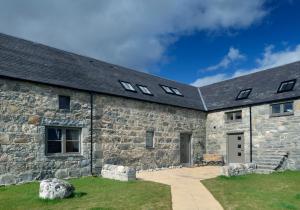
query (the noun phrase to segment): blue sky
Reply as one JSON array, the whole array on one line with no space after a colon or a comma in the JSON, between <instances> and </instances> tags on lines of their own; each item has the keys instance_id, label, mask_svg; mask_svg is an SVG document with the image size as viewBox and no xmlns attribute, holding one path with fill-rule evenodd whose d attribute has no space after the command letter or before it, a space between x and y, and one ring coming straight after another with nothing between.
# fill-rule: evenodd
<instances>
[{"instance_id":1,"label":"blue sky","mask_svg":"<svg viewBox=\"0 0 300 210\"><path fill-rule=\"evenodd\" d=\"M28 0L24 1L14 0L0 0L0 32L20 37L116 64L147 72L195 86L201 86L246 74L300 60L300 1L296 0L166 0L109 0L42 0Z\"/></svg>"},{"instance_id":2,"label":"blue sky","mask_svg":"<svg viewBox=\"0 0 300 210\"><path fill-rule=\"evenodd\" d=\"M193 83L196 78L213 78L217 75L223 74L228 75L220 78L229 78L234 75L236 71L243 70L245 73L257 70L264 69L262 64L257 61L263 59L267 49L271 50L270 56L278 54L282 57L289 53L295 52L296 56L278 63L279 65L295 60L300 60L300 50L296 49L300 42L300 29L299 25L300 15L300 1L296 2L280 1L272 1L264 7L268 10L268 14L260 21L244 29L231 30L227 31L222 31L215 34L211 34L207 32L200 32L190 36L181 37L179 41L169 48L167 52L172 59L170 62L161 66L160 75L175 80L181 81L185 83ZM206 70L208 67L216 65L221 62L228 53L230 48L237 49L242 56L238 59L231 62L226 66L220 67L210 71ZM276 66L277 62L271 61L265 66ZM216 82L219 79L215 78Z\"/></svg>"}]
</instances>

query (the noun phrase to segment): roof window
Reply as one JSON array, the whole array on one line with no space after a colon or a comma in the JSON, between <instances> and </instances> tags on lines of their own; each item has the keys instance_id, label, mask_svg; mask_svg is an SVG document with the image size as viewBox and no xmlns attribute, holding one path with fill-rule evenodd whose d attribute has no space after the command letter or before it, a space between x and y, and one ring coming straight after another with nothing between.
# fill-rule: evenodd
<instances>
[{"instance_id":1,"label":"roof window","mask_svg":"<svg viewBox=\"0 0 300 210\"><path fill-rule=\"evenodd\" d=\"M176 88L171 88L172 91L177 95L182 96L182 93Z\"/></svg>"},{"instance_id":2,"label":"roof window","mask_svg":"<svg viewBox=\"0 0 300 210\"><path fill-rule=\"evenodd\" d=\"M123 81L120 81L121 84L125 90L129 91L136 92L136 91L132 85L131 83Z\"/></svg>"},{"instance_id":3,"label":"roof window","mask_svg":"<svg viewBox=\"0 0 300 210\"><path fill-rule=\"evenodd\" d=\"M291 91L293 90L296 82L296 79L293 80L285 81L281 83L277 91L277 93L279 93Z\"/></svg>"},{"instance_id":4,"label":"roof window","mask_svg":"<svg viewBox=\"0 0 300 210\"><path fill-rule=\"evenodd\" d=\"M236 100L240 100L247 99L249 96L252 90L253 89L244 89L246 90L241 90L236 98Z\"/></svg>"},{"instance_id":5,"label":"roof window","mask_svg":"<svg viewBox=\"0 0 300 210\"><path fill-rule=\"evenodd\" d=\"M139 89L140 89L143 94L149 95L153 95L149 89L148 88L148 87L140 85L137 85Z\"/></svg>"},{"instance_id":6,"label":"roof window","mask_svg":"<svg viewBox=\"0 0 300 210\"><path fill-rule=\"evenodd\" d=\"M170 94L174 94L174 93L171 88L167 86L161 85L161 86L166 93Z\"/></svg>"}]
</instances>

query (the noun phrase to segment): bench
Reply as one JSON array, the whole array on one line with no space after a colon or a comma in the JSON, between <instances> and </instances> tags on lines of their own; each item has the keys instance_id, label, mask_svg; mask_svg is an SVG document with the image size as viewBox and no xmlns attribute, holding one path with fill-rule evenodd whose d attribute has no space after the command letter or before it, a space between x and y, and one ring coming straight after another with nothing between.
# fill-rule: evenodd
<instances>
[{"instance_id":1,"label":"bench","mask_svg":"<svg viewBox=\"0 0 300 210\"><path fill-rule=\"evenodd\" d=\"M222 155L214 154L205 154L203 155L203 159L202 161L203 165L224 165L224 160Z\"/></svg>"}]
</instances>

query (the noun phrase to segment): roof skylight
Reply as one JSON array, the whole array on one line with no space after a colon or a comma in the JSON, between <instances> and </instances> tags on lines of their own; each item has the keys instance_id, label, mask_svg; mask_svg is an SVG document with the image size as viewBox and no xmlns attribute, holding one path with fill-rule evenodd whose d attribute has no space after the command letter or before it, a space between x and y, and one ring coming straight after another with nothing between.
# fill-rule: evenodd
<instances>
[{"instance_id":1,"label":"roof skylight","mask_svg":"<svg viewBox=\"0 0 300 210\"><path fill-rule=\"evenodd\" d=\"M253 89L244 89L246 90L241 90L236 98L236 100L240 100L247 99L249 96L252 90Z\"/></svg>"},{"instance_id":2,"label":"roof skylight","mask_svg":"<svg viewBox=\"0 0 300 210\"><path fill-rule=\"evenodd\" d=\"M291 91L293 90L296 82L296 79L293 80L285 81L281 83L277 91L277 93L279 93Z\"/></svg>"},{"instance_id":3,"label":"roof skylight","mask_svg":"<svg viewBox=\"0 0 300 210\"><path fill-rule=\"evenodd\" d=\"M125 90L129 91L136 92L136 91L132 85L131 83L123 81L120 81L121 84Z\"/></svg>"},{"instance_id":4,"label":"roof skylight","mask_svg":"<svg viewBox=\"0 0 300 210\"><path fill-rule=\"evenodd\" d=\"M161 86L166 93L170 94L174 94L174 93L171 88L167 86L161 85Z\"/></svg>"},{"instance_id":5,"label":"roof skylight","mask_svg":"<svg viewBox=\"0 0 300 210\"><path fill-rule=\"evenodd\" d=\"M171 88L172 91L177 95L182 96L182 93L176 88Z\"/></svg>"},{"instance_id":6,"label":"roof skylight","mask_svg":"<svg viewBox=\"0 0 300 210\"><path fill-rule=\"evenodd\" d=\"M148 88L148 87L140 85L137 85L139 89L140 89L142 93L149 95L153 95L149 89Z\"/></svg>"}]
</instances>

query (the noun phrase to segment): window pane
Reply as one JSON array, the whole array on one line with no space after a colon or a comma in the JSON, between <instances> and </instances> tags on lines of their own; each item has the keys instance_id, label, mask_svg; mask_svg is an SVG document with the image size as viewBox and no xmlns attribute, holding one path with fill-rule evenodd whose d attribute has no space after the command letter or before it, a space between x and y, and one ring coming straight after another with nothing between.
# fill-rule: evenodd
<instances>
[{"instance_id":1,"label":"window pane","mask_svg":"<svg viewBox=\"0 0 300 210\"><path fill-rule=\"evenodd\" d=\"M80 133L79 130L77 130L67 129L66 132L66 140L79 140Z\"/></svg>"},{"instance_id":2,"label":"window pane","mask_svg":"<svg viewBox=\"0 0 300 210\"><path fill-rule=\"evenodd\" d=\"M238 120L242 119L242 112L236 112L235 115L235 119Z\"/></svg>"},{"instance_id":3,"label":"window pane","mask_svg":"<svg viewBox=\"0 0 300 210\"><path fill-rule=\"evenodd\" d=\"M280 104L275 104L273 105L272 106L272 114L280 114Z\"/></svg>"},{"instance_id":4,"label":"window pane","mask_svg":"<svg viewBox=\"0 0 300 210\"><path fill-rule=\"evenodd\" d=\"M174 88L172 88L172 89L176 95L180 95L181 97L182 94L178 89Z\"/></svg>"},{"instance_id":5,"label":"window pane","mask_svg":"<svg viewBox=\"0 0 300 210\"><path fill-rule=\"evenodd\" d=\"M132 83L126 82L121 81L122 86L126 89L124 90L135 91L134 87L130 84Z\"/></svg>"},{"instance_id":6,"label":"window pane","mask_svg":"<svg viewBox=\"0 0 300 210\"><path fill-rule=\"evenodd\" d=\"M60 153L62 152L61 147L61 143L63 142L59 141L48 141L47 144L47 153Z\"/></svg>"},{"instance_id":7,"label":"window pane","mask_svg":"<svg viewBox=\"0 0 300 210\"><path fill-rule=\"evenodd\" d=\"M233 115L235 114L231 113L227 113L227 120L230 121L234 120L234 116Z\"/></svg>"},{"instance_id":8,"label":"window pane","mask_svg":"<svg viewBox=\"0 0 300 210\"><path fill-rule=\"evenodd\" d=\"M144 94L148 94L151 95L152 94L148 88L144 86L138 86L140 89Z\"/></svg>"},{"instance_id":9,"label":"window pane","mask_svg":"<svg viewBox=\"0 0 300 210\"><path fill-rule=\"evenodd\" d=\"M166 86L162 86L162 87L165 91L165 92L169 93L173 93L173 92L170 88Z\"/></svg>"},{"instance_id":10,"label":"window pane","mask_svg":"<svg viewBox=\"0 0 300 210\"><path fill-rule=\"evenodd\" d=\"M48 140L61 140L62 138L62 131L61 129L53 128L48 128L47 130Z\"/></svg>"},{"instance_id":11,"label":"window pane","mask_svg":"<svg viewBox=\"0 0 300 210\"><path fill-rule=\"evenodd\" d=\"M153 143L154 131L147 131L146 134L146 147L149 148L153 148L154 147Z\"/></svg>"},{"instance_id":12,"label":"window pane","mask_svg":"<svg viewBox=\"0 0 300 210\"><path fill-rule=\"evenodd\" d=\"M75 152L79 152L79 141L67 141L66 144L66 152L69 153Z\"/></svg>"},{"instance_id":13,"label":"window pane","mask_svg":"<svg viewBox=\"0 0 300 210\"><path fill-rule=\"evenodd\" d=\"M283 104L283 112L286 113L292 113L293 111L293 104L294 103L291 102Z\"/></svg>"},{"instance_id":14,"label":"window pane","mask_svg":"<svg viewBox=\"0 0 300 210\"><path fill-rule=\"evenodd\" d=\"M65 109L69 110L70 108L70 97L68 96L59 96L59 109Z\"/></svg>"}]
</instances>

